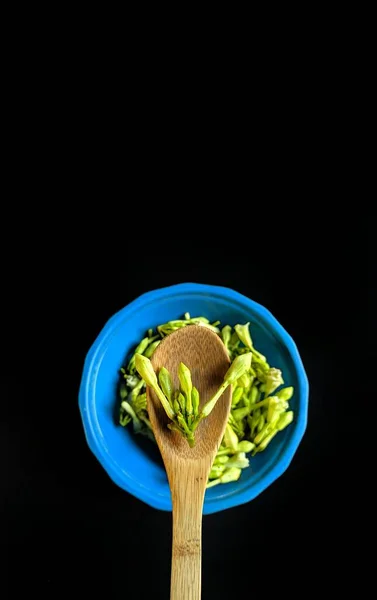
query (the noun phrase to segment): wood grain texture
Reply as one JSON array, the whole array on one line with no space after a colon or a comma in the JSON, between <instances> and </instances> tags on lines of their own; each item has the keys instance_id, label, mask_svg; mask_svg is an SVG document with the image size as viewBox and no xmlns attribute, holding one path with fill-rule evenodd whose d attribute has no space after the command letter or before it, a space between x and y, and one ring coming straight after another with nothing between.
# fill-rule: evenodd
<instances>
[{"instance_id":1,"label":"wood grain texture","mask_svg":"<svg viewBox=\"0 0 377 600\"><path fill-rule=\"evenodd\" d=\"M168 419L158 399L152 390L147 389L148 411L155 436L163 458L172 494L173 514L173 533L171 595L171 600L199 600L201 595L201 537L202 515L205 487L212 464L223 436L231 404L231 386L229 386L219 400L210 416L202 421L195 433L196 444L192 449L183 437L167 428ZM222 382L230 361L226 349L219 337L208 328L192 325L178 330L164 339L159 345L153 355L152 360L153 367L157 372L163 365L169 370L175 387L179 386L178 366L181 361L191 370L193 384L199 390L201 407L215 393Z\"/></svg>"}]
</instances>

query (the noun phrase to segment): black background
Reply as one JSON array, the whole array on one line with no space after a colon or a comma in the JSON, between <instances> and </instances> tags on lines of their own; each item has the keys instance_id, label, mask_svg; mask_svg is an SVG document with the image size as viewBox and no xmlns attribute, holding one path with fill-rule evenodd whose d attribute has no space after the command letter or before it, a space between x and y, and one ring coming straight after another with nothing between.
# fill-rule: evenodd
<instances>
[{"instance_id":1,"label":"black background","mask_svg":"<svg viewBox=\"0 0 377 600\"><path fill-rule=\"evenodd\" d=\"M50 215L42 243L33 237L32 256L25 245L21 260L6 267L10 334L7 349L9 366L2 381L2 405L1 442L6 471L3 509L9 597L21 597L21 591L51 598L75 594L112 599L145 597L166 599L169 595L171 515L151 508L116 487L87 448L76 400L85 354L109 316L143 292L174 283L190 281L229 286L268 307L297 342L309 378L310 398L308 429L288 471L252 503L203 518L203 599L268 598L283 591L299 597L304 584L310 592L320 594L345 582L350 586L363 546L352 540L368 521L368 497L364 489L364 466L354 456L367 457L371 437L368 408L373 402L364 384L374 376L368 362L368 339L372 331L370 294L374 275L367 245L368 220L344 210L331 216L326 208L319 209L314 199L284 220L268 206L268 199L258 199L259 212L239 196L232 197L226 212L214 204L208 215L186 202L174 213L162 205L158 215L151 216L141 194L125 212L100 214L96 226L74 227L75 215L63 221ZM26 324L17 333L12 329L22 306ZM365 403L362 416L354 404L363 398Z\"/></svg>"}]
</instances>

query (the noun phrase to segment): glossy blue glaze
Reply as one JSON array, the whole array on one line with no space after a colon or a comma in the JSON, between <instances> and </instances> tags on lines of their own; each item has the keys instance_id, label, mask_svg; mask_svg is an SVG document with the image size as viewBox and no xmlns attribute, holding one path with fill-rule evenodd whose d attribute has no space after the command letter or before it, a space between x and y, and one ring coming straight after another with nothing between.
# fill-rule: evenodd
<instances>
[{"instance_id":1,"label":"glossy blue glaze","mask_svg":"<svg viewBox=\"0 0 377 600\"><path fill-rule=\"evenodd\" d=\"M289 405L295 412L295 420L290 426L276 436L266 450L251 459L249 468L244 470L238 482L217 486L208 490L205 497L204 514L209 514L250 501L265 489L285 471L292 459L306 429L308 402L308 383L305 371L296 346L292 339L267 309L229 288L190 283L185 283L157 290L144 294L114 315L106 324L92 346L86 358L80 387L79 404L87 441L92 451L116 484L145 502L158 509L171 510L171 496L165 472L157 446L148 440L133 434L131 425L124 429L117 422L116 393L120 369L128 353L140 340L148 329L170 320L180 318L187 310L193 316L207 316L211 321L220 320L222 325L251 322L251 332L256 348L266 355L270 364L282 370L286 385L293 385L296 391Z\"/></svg>"}]
</instances>

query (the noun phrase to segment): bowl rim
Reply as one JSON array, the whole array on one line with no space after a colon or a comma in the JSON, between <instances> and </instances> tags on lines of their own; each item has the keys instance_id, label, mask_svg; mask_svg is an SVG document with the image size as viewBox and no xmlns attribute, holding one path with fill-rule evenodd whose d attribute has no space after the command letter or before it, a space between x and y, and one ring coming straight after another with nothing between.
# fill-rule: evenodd
<instances>
[{"instance_id":1,"label":"bowl rim","mask_svg":"<svg viewBox=\"0 0 377 600\"><path fill-rule=\"evenodd\" d=\"M238 292L227 287L196 283L183 283L161 288L144 293L114 314L106 323L93 343L86 356L79 391L79 406L85 434L88 446L111 478L117 485L154 508L171 511L171 497L155 494L133 478L125 471L120 469L109 453L103 436L99 434L99 426L91 409L91 395L95 386L88 385L96 375L112 334L122 320L152 301L155 302L163 298L188 293L199 294L221 297L240 305L259 317L263 323L282 343L290 355L297 377L300 403L294 431L270 468L255 482L239 489L233 494L212 498L205 498L203 513L210 514L251 501L283 474L289 466L305 432L307 424L309 386L304 367L295 342L270 311L260 304Z\"/></svg>"}]
</instances>

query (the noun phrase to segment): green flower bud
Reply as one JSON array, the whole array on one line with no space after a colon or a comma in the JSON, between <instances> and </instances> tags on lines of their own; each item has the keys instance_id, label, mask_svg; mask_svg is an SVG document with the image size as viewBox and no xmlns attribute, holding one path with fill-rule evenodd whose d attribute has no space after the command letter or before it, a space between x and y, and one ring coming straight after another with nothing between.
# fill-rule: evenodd
<instances>
[{"instance_id":1,"label":"green flower bud","mask_svg":"<svg viewBox=\"0 0 377 600\"><path fill-rule=\"evenodd\" d=\"M138 384L135 386L131 392L130 396L130 400L132 404L134 404L139 395L145 384L143 380L140 380Z\"/></svg>"},{"instance_id":2,"label":"green flower bud","mask_svg":"<svg viewBox=\"0 0 377 600\"><path fill-rule=\"evenodd\" d=\"M257 431L260 432L263 428L265 424L265 416L262 414L259 419L257 427Z\"/></svg>"},{"instance_id":3,"label":"green flower bud","mask_svg":"<svg viewBox=\"0 0 377 600\"><path fill-rule=\"evenodd\" d=\"M178 401L179 392L177 389L174 394L173 407L175 413L177 414L180 412L181 408Z\"/></svg>"},{"instance_id":4,"label":"green flower bud","mask_svg":"<svg viewBox=\"0 0 377 600\"><path fill-rule=\"evenodd\" d=\"M224 344L227 349L229 349L229 345L231 337L232 328L228 325L224 326L221 331L221 336Z\"/></svg>"},{"instance_id":5,"label":"green flower bud","mask_svg":"<svg viewBox=\"0 0 377 600\"><path fill-rule=\"evenodd\" d=\"M183 416L186 412L186 403L185 396L181 393L179 393L178 398L178 403L179 403L182 414Z\"/></svg>"},{"instance_id":6,"label":"green flower bud","mask_svg":"<svg viewBox=\"0 0 377 600\"><path fill-rule=\"evenodd\" d=\"M259 392L258 388L254 385L253 385L250 391L249 396L249 401L250 405L252 405L256 403L258 401L259 397Z\"/></svg>"},{"instance_id":7,"label":"green flower bud","mask_svg":"<svg viewBox=\"0 0 377 600\"><path fill-rule=\"evenodd\" d=\"M274 428L271 424L265 423L262 429L257 434L254 439L254 443L257 445L261 443L262 441Z\"/></svg>"},{"instance_id":8,"label":"green flower bud","mask_svg":"<svg viewBox=\"0 0 377 600\"><path fill-rule=\"evenodd\" d=\"M128 365L128 372L133 373L135 369L135 366L136 362L135 362L137 354L143 354L150 342L150 338L147 337L142 340L136 348L132 357Z\"/></svg>"},{"instance_id":9,"label":"green flower bud","mask_svg":"<svg viewBox=\"0 0 377 600\"><path fill-rule=\"evenodd\" d=\"M280 402L278 398L275 396L273 396L269 398L269 402L267 412L267 422L270 423L274 420L279 413Z\"/></svg>"},{"instance_id":10,"label":"green flower bud","mask_svg":"<svg viewBox=\"0 0 377 600\"><path fill-rule=\"evenodd\" d=\"M253 450L255 446L255 444L249 441L244 440L238 443L237 450L239 452L243 452L247 453Z\"/></svg>"},{"instance_id":11,"label":"green flower bud","mask_svg":"<svg viewBox=\"0 0 377 600\"><path fill-rule=\"evenodd\" d=\"M294 389L291 385L290 387L286 387L282 389L275 394L280 400L283 400L287 402L290 400L293 395L294 391Z\"/></svg>"},{"instance_id":12,"label":"green flower bud","mask_svg":"<svg viewBox=\"0 0 377 600\"><path fill-rule=\"evenodd\" d=\"M136 368L139 374L143 379L147 385L153 389L158 397L168 417L173 420L175 416L174 412L167 399L160 388L158 384L157 377L154 371L152 364L149 359L144 356L138 353L135 358L135 362Z\"/></svg>"},{"instance_id":13,"label":"green flower bud","mask_svg":"<svg viewBox=\"0 0 377 600\"><path fill-rule=\"evenodd\" d=\"M232 406L236 406L241 399L243 395L244 391L242 387L236 387L233 392L232 395Z\"/></svg>"},{"instance_id":14,"label":"green flower bud","mask_svg":"<svg viewBox=\"0 0 377 600\"><path fill-rule=\"evenodd\" d=\"M233 467L235 468L226 469L222 476L220 478L221 483L227 483L231 482L236 481L238 480L241 474L241 469L239 468Z\"/></svg>"},{"instance_id":15,"label":"green flower bud","mask_svg":"<svg viewBox=\"0 0 377 600\"><path fill-rule=\"evenodd\" d=\"M230 448L236 452L239 440L236 434L232 428L229 424L227 424L225 429L224 438L224 443L226 447Z\"/></svg>"},{"instance_id":16,"label":"green flower bud","mask_svg":"<svg viewBox=\"0 0 377 600\"><path fill-rule=\"evenodd\" d=\"M192 398L191 400L192 384L191 373L187 366L180 362L178 369L178 375L182 392L186 395L186 410L188 415L192 414Z\"/></svg>"},{"instance_id":17,"label":"green flower bud","mask_svg":"<svg viewBox=\"0 0 377 600\"><path fill-rule=\"evenodd\" d=\"M153 388L158 387L157 377L153 368L152 364L149 359L138 353L135 357L135 362L136 368L139 374L148 386Z\"/></svg>"},{"instance_id":18,"label":"green flower bud","mask_svg":"<svg viewBox=\"0 0 377 600\"><path fill-rule=\"evenodd\" d=\"M184 431L186 435L190 436L191 434L191 432L182 414L182 413L179 412L177 415L177 419L178 423L183 431Z\"/></svg>"},{"instance_id":19,"label":"green flower bud","mask_svg":"<svg viewBox=\"0 0 377 600\"><path fill-rule=\"evenodd\" d=\"M197 416L199 412L199 408L200 398L199 393L196 387L193 387L192 389L191 396L193 411L194 416Z\"/></svg>"},{"instance_id":20,"label":"green flower bud","mask_svg":"<svg viewBox=\"0 0 377 600\"><path fill-rule=\"evenodd\" d=\"M224 382L229 384L233 384L250 368L252 355L251 353L248 353L237 356L229 368L224 377Z\"/></svg>"},{"instance_id":21,"label":"green flower bud","mask_svg":"<svg viewBox=\"0 0 377 600\"><path fill-rule=\"evenodd\" d=\"M246 406L246 407L239 408L234 410L232 410L232 415L235 420L236 421L240 421L249 415L250 411L249 407Z\"/></svg>"},{"instance_id":22,"label":"green flower bud","mask_svg":"<svg viewBox=\"0 0 377 600\"><path fill-rule=\"evenodd\" d=\"M253 355L253 362L256 362L261 365L266 364L268 368L268 366L266 361L266 357L256 350L253 345L250 333L249 328L250 323L246 323L245 325L239 325L239 324L235 326L235 330L239 339L241 340L245 347L252 351Z\"/></svg>"},{"instance_id":23,"label":"green flower bud","mask_svg":"<svg viewBox=\"0 0 377 600\"><path fill-rule=\"evenodd\" d=\"M159 383L162 390L169 402L172 403L173 386L169 372L165 367L162 367L159 372L158 377Z\"/></svg>"},{"instance_id":24,"label":"green flower bud","mask_svg":"<svg viewBox=\"0 0 377 600\"><path fill-rule=\"evenodd\" d=\"M144 353L144 357L145 355L147 358L151 358L151 357L153 354L158 345L160 344L161 340L156 340L148 346Z\"/></svg>"},{"instance_id":25,"label":"green flower bud","mask_svg":"<svg viewBox=\"0 0 377 600\"><path fill-rule=\"evenodd\" d=\"M262 442L261 442L257 448L257 451L260 452L264 450L278 432L278 430L274 429L270 434L266 436Z\"/></svg>"},{"instance_id":26,"label":"green flower bud","mask_svg":"<svg viewBox=\"0 0 377 600\"><path fill-rule=\"evenodd\" d=\"M281 415L277 423L276 427L278 431L281 431L290 424L293 420L294 416L294 412L292 411L287 411Z\"/></svg>"},{"instance_id":27,"label":"green flower bud","mask_svg":"<svg viewBox=\"0 0 377 600\"><path fill-rule=\"evenodd\" d=\"M253 346L250 334L249 327L250 323L249 322L244 325L237 324L234 328L238 336L241 341L247 348L251 350Z\"/></svg>"},{"instance_id":28,"label":"green flower bud","mask_svg":"<svg viewBox=\"0 0 377 600\"><path fill-rule=\"evenodd\" d=\"M216 479L220 477L224 471L225 470L225 466L223 465L213 465L209 475L209 479Z\"/></svg>"}]
</instances>

